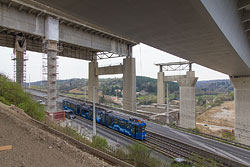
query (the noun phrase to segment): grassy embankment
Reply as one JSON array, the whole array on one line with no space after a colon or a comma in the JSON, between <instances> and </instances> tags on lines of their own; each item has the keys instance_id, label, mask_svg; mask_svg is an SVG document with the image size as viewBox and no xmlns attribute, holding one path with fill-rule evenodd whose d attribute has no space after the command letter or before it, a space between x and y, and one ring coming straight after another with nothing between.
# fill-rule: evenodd
<instances>
[{"instance_id":1,"label":"grassy embankment","mask_svg":"<svg viewBox=\"0 0 250 167\"><path fill-rule=\"evenodd\" d=\"M34 100L31 98L29 94L25 92L19 84L12 82L5 76L0 74L0 101L5 104L7 105L11 105L12 104L24 110L25 114L26 113L33 118L38 120L40 121L44 120L45 116L44 107L43 105L39 104Z\"/></svg>"}]
</instances>

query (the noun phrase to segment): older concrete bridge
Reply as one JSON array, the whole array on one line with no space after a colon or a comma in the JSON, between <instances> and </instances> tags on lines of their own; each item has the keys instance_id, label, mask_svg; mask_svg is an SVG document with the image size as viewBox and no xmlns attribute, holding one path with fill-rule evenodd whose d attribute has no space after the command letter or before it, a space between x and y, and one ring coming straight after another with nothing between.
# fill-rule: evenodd
<instances>
[{"instance_id":1,"label":"older concrete bridge","mask_svg":"<svg viewBox=\"0 0 250 167\"><path fill-rule=\"evenodd\" d=\"M44 5L26 1L20 1L2 0L0 6L0 45L3 46L14 48L16 53L16 81L23 85L23 64L24 58L23 53L27 50L45 53L48 54L47 66L48 86L48 106L47 110L52 113L56 111L56 66L56 55L91 61L89 64L89 73L88 96L90 100L93 100L93 90L94 86L98 87L98 75L118 74L123 74L124 78L124 90L123 105L124 109L135 110L136 103L135 66L135 60L132 56L132 47L137 43L133 41L105 31L98 27L89 26L82 21L74 17L57 10ZM126 57L123 65L106 68L98 68L98 59L109 58L113 58L115 57ZM98 96L94 97L98 102Z\"/></svg>"},{"instance_id":2,"label":"older concrete bridge","mask_svg":"<svg viewBox=\"0 0 250 167\"><path fill-rule=\"evenodd\" d=\"M46 43L46 48L52 64L48 67L52 73L48 75L49 80L52 88L49 92L50 99L53 100L55 95L55 91L53 87L55 86L55 55L58 53L56 47L58 43L65 49L59 55L89 60L94 64L97 59L96 52L106 51L130 58L128 64L133 65L133 61L130 48L138 42L142 42L167 52L215 70L229 75L235 87L235 106L236 114L235 133L238 140L244 143L250 143L250 52L249 44L250 30L250 0L179 0L161 0L157 1L151 0L146 1L142 0L133 1L127 0L122 1L112 0L107 1L89 0L82 1L76 0L62 0L58 1L42 0L2 0L0 16L1 35L0 45L5 46L12 47L15 40L15 36L21 33L25 35L27 42L27 49L35 51L43 51L42 46ZM128 97L134 93L134 82L129 81L133 86L128 91ZM103 73L99 69L100 73L94 72L95 76ZM133 103L134 98L129 98L129 102ZM127 109L133 109L132 104ZM127 78L132 79L132 75Z\"/></svg>"}]
</instances>

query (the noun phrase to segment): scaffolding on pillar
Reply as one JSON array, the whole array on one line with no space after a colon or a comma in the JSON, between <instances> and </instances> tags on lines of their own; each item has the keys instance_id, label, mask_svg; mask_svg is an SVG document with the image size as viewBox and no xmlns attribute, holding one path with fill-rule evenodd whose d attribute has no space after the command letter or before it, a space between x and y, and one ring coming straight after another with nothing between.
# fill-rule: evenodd
<instances>
[{"instance_id":1,"label":"scaffolding on pillar","mask_svg":"<svg viewBox=\"0 0 250 167\"><path fill-rule=\"evenodd\" d=\"M16 55L12 53L11 55L11 59L13 62L13 81L16 82Z\"/></svg>"},{"instance_id":2,"label":"scaffolding on pillar","mask_svg":"<svg viewBox=\"0 0 250 167\"><path fill-rule=\"evenodd\" d=\"M46 41L45 41L43 46L42 61L42 84L46 83L47 79L48 81L47 74L48 76L47 66L48 68L47 61L48 60L47 53L47 45L48 45ZM59 58L57 54L56 59L56 79L59 80ZM62 48L64 47L60 44L58 44L58 51L59 53L63 51ZM45 85L41 85L43 86L44 89L45 87Z\"/></svg>"},{"instance_id":3,"label":"scaffolding on pillar","mask_svg":"<svg viewBox=\"0 0 250 167\"><path fill-rule=\"evenodd\" d=\"M51 113L53 119L53 113L56 112L56 104L55 102L58 95L57 92L58 87L56 83L59 78L59 73L58 66L59 68L59 63L58 59L59 59L58 55L60 55L58 53L62 51L60 44L54 41L44 41L43 49L42 62L43 60L42 73L43 79L42 83L45 83L45 80L47 84L48 96L47 111ZM51 51L56 51L57 53L53 55L53 53L51 56Z\"/></svg>"},{"instance_id":4,"label":"scaffolding on pillar","mask_svg":"<svg viewBox=\"0 0 250 167\"><path fill-rule=\"evenodd\" d=\"M47 53L46 55L43 51L42 56L42 75L41 88L45 88L45 84L47 80Z\"/></svg>"},{"instance_id":5,"label":"scaffolding on pillar","mask_svg":"<svg viewBox=\"0 0 250 167\"><path fill-rule=\"evenodd\" d=\"M23 83L26 83L26 75L27 77L26 72L26 66L27 68L26 62L27 62L29 58L28 55L27 56L25 51L23 54ZM13 72L14 82L16 82L16 76L17 76L16 72L17 72L16 68L17 64L16 66L17 62L16 64L17 59L16 52L15 52L11 54L11 59L13 62Z\"/></svg>"},{"instance_id":6,"label":"scaffolding on pillar","mask_svg":"<svg viewBox=\"0 0 250 167\"><path fill-rule=\"evenodd\" d=\"M192 62L188 61L185 61L181 62L176 62L164 63L160 63L154 65L161 67L160 68L160 72L167 71L180 71L185 70L192 71Z\"/></svg>"}]
</instances>

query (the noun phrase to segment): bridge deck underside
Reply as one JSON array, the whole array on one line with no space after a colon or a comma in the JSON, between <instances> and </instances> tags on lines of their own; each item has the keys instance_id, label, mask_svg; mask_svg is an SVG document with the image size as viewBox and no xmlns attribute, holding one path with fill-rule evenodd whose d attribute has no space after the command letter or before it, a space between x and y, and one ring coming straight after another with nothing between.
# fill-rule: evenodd
<instances>
[{"instance_id":1,"label":"bridge deck underside","mask_svg":"<svg viewBox=\"0 0 250 167\"><path fill-rule=\"evenodd\" d=\"M82 1L76 0L67 1L69 0L52 1L48 0L34 0L65 12L92 24L97 25L113 32L124 36L130 39L147 44L167 52L210 68L230 75L250 75L249 62L246 62L236 51L205 8L202 2L207 0L181 0L169 1L163 0L157 1L153 0L145 1L141 0L135 1L131 1L127 0L123 1L111 0L107 1L91 0Z\"/></svg>"}]
</instances>

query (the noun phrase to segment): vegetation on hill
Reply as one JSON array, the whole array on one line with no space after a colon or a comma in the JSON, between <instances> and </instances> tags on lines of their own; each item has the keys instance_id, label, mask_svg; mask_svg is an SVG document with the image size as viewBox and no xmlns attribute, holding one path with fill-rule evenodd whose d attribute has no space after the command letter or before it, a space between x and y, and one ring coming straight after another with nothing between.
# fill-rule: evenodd
<instances>
[{"instance_id":1,"label":"vegetation on hill","mask_svg":"<svg viewBox=\"0 0 250 167\"><path fill-rule=\"evenodd\" d=\"M233 86L230 80L211 80L209 81L201 81L197 82L196 87L196 112L200 113L200 114L209 109L213 107L221 105L224 101L230 101L234 100Z\"/></svg>"},{"instance_id":2,"label":"vegetation on hill","mask_svg":"<svg viewBox=\"0 0 250 167\"><path fill-rule=\"evenodd\" d=\"M224 93L232 92L233 90L233 86L230 80L211 80L207 81L198 81L196 85L196 94L197 96L204 95L216 95Z\"/></svg>"},{"instance_id":3,"label":"vegetation on hill","mask_svg":"<svg viewBox=\"0 0 250 167\"><path fill-rule=\"evenodd\" d=\"M154 79L149 77L141 76L137 76L136 78L136 82L137 92L139 92L143 90L149 93L151 93L156 94L157 92L157 79ZM179 91L179 87L177 83L175 82L165 82L165 87L168 83L169 91L172 92Z\"/></svg>"},{"instance_id":4,"label":"vegetation on hill","mask_svg":"<svg viewBox=\"0 0 250 167\"><path fill-rule=\"evenodd\" d=\"M207 81L198 81L196 85L196 94L197 96L206 95L215 95L223 93L225 93L233 91L233 86L230 80L211 80ZM111 95L115 96L116 95L116 91L114 90L118 89L122 90L123 86L122 85L122 78L108 78L106 79L99 79L99 89L103 91L105 95ZM72 78L74 79L63 80L59 80L57 81L58 87L60 92L68 92L68 91L73 89L84 90L88 84L88 80L86 79L82 79ZM156 96L157 90L157 79L154 79L149 77L141 76L137 76L136 79L136 88L137 92L139 92L143 90L149 93L155 94ZM179 88L178 83L174 82L169 82L169 89L170 93L177 92L179 91ZM35 82L31 83L32 86L41 87L47 88L47 82L43 81L37 81L39 82ZM119 97L121 94L117 93Z\"/></svg>"},{"instance_id":5,"label":"vegetation on hill","mask_svg":"<svg viewBox=\"0 0 250 167\"><path fill-rule=\"evenodd\" d=\"M234 95L233 91L229 92L223 93L216 95L206 95L196 96L196 112L202 113L207 110L213 107L221 105L224 101L230 101L234 100Z\"/></svg>"},{"instance_id":6,"label":"vegetation on hill","mask_svg":"<svg viewBox=\"0 0 250 167\"><path fill-rule=\"evenodd\" d=\"M198 81L196 85L196 106L197 111L203 112L211 107L219 105L224 101L233 99L233 86L230 80L212 80L208 81ZM157 102L157 80L149 77L141 76L136 76L136 90L138 94L137 100L138 104L149 105ZM100 102L107 103L112 103L112 99L111 101L104 97L113 96L122 97L123 83L123 78L106 78L104 79L99 79L99 89L102 93L102 97L100 97ZM82 94L70 92L73 90L79 90L79 92L84 92L87 91L88 79L78 79L74 79L64 80L59 80L57 81L59 92L67 94L72 93L69 95L83 97L83 93ZM169 100L175 99L179 100L179 87L177 82L168 82L169 90ZM47 83L38 81L40 82L32 83L33 86L38 86L43 85L46 87ZM167 85L167 82L164 83Z\"/></svg>"},{"instance_id":7,"label":"vegetation on hill","mask_svg":"<svg viewBox=\"0 0 250 167\"><path fill-rule=\"evenodd\" d=\"M29 94L25 92L24 91L19 84L15 83L10 80L5 76L0 74L0 101L3 103L8 105L13 104L22 109L29 115L34 118L38 120L43 120L45 117L44 106L41 104L39 104L31 98Z\"/></svg>"}]
</instances>

